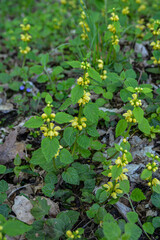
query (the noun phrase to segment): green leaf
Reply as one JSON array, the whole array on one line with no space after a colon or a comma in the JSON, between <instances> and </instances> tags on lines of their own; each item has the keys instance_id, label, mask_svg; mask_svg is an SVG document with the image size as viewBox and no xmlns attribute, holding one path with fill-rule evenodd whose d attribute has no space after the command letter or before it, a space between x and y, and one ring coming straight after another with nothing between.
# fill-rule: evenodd
<instances>
[{"instance_id":1,"label":"green leaf","mask_svg":"<svg viewBox=\"0 0 160 240\"><path fill-rule=\"evenodd\" d=\"M67 98L64 103L63 103L59 109L60 110L64 110L68 108L72 103L72 102L71 98Z\"/></svg>"},{"instance_id":2,"label":"green leaf","mask_svg":"<svg viewBox=\"0 0 160 240\"><path fill-rule=\"evenodd\" d=\"M48 215L50 207L47 203L46 199L42 199L39 197L37 197L35 201L32 201L33 207L31 210L31 214L33 215L36 220L43 218L46 215Z\"/></svg>"},{"instance_id":3,"label":"green leaf","mask_svg":"<svg viewBox=\"0 0 160 240\"><path fill-rule=\"evenodd\" d=\"M77 185L79 185L79 177L78 173L75 168L71 167L69 167L66 171L62 173L62 177L64 181L70 184Z\"/></svg>"},{"instance_id":4,"label":"green leaf","mask_svg":"<svg viewBox=\"0 0 160 240\"><path fill-rule=\"evenodd\" d=\"M8 183L6 181L2 180L0 182L0 192L3 193L7 191L8 189Z\"/></svg>"},{"instance_id":5,"label":"green leaf","mask_svg":"<svg viewBox=\"0 0 160 240\"><path fill-rule=\"evenodd\" d=\"M30 128L39 128L43 123L44 122L42 118L37 116L33 117L31 117L24 125L25 127Z\"/></svg>"},{"instance_id":6,"label":"green leaf","mask_svg":"<svg viewBox=\"0 0 160 240\"><path fill-rule=\"evenodd\" d=\"M90 138L85 135L80 135L77 140L78 145L83 148L85 149L89 149L88 148L90 144Z\"/></svg>"},{"instance_id":7,"label":"green leaf","mask_svg":"<svg viewBox=\"0 0 160 240\"><path fill-rule=\"evenodd\" d=\"M48 104L51 104L53 101L52 97L49 95L51 94L47 94L45 98L45 102Z\"/></svg>"},{"instance_id":8,"label":"green leaf","mask_svg":"<svg viewBox=\"0 0 160 240\"><path fill-rule=\"evenodd\" d=\"M139 130L146 134L150 134L150 126L147 119L146 118L142 118L144 119L139 123L138 122L138 126Z\"/></svg>"},{"instance_id":9,"label":"green leaf","mask_svg":"<svg viewBox=\"0 0 160 240\"><path fill-rule=\"evenodd\" d=\"M54 68L52 74L52 75L56 76L63 72L64 69L60 66L58 66Z\"/></svg>"},{"instance_id":10,"label":"green leaf","mask_svg":"<svg viewBox=\"0 0 160 240\"><path fill-rule=\"evenodd\" d=\"M98 117L99 111L98 106L94 103L87 103L89 104L85 105L84 110L83 109L84 114L87 119L88 120L93 123L97 122L98 121Z\"/></svg>"},{"instance_id":11,"label":"green leaf","mask_svg":"<svg viewBox=\"0 0 160 240\"><path fill-rule=\"evenodd\" d=\"M27 232L32 229L32 226L29 226L26 224L17 220L8 220L3 226L3 230L5 233L6 234L9 236L14 236L21 235Z\"/></svg>"},{"instance_id":12,"label":"green leaf","mask_svg":"<svg viewBox=\"0 0 160 240\"><path fill-rule=\"evenodd\" d=\"M117 167L117 165L114 165L111 170L112 176L112 177L114 180L118 177L119 177L122 172L122 167Z\"/></svg>"},{"instance_id":13,"label":"green leaf","mask_svg":"<svg viewBox=\"0 0 160 240\"><path fill-rule=\"evenodd\" d=\"M143 112L142 108L138 107L135 107L133 110L134 117L135 117L138 123L139 123L143 120L144 116L144 110Z\"/></svg>"},{"instance_id":14,"label":"green leaf","mask_svg":"<svg viewBox=\"0 0 160 240\"><path fill-rule=\"evenodd\" d=\"M114 240L112 239L116 240L119 240L121 235L121 231L117 223L115 222L104 222L103 224L103 228L104 236L105 236L107 240Z\"/></svg>"},{"instance_id":15,"label":"green leaf","mask_svg":"<svg viewBox=\"0 0 160 240\"><path fill-rule=\"evenodd\" d=\"M100 83L102 82L102 80L99 73L94 69L93 68L89 68L88 71L89 76L95 80Z\"/></svg>"},{"instance_id":16,"label":"green leaf","mask_svg":"<svg viewBox=\"0 0 160 240\"><path fill-rule=\"evenodd\" d=\"M49 79L47 75L43 74L44 75L40 75L37 79L37 82L40 83L44 83L48 81Z\"/></svg>"},{"instance_id":17,"label":"green leaf","mask_svg":"<svg viewBox=\"0 0 160 240\"><path fill-rule=\"evenodd\" d=\"M147 222L143 224L143 227L144 231L150 234L153 234L154 232L154 228L152 223L151 222Z\"/></svg>"},{"instance_id":18,"label":"green leaf","mask_svg":"<svg viewBox=\"0 0 160 240\"><path fill-rule=\"evenodd\" d=\"M43 71L43 67L39 65L36 65L30 68L30 74L38 74L38 75L42 73Z\"/></svg>"},{"instance_id":19,"label":"green leaf","mask_svg":"<svg viewBox=\"0 0 160 240\"><path fill-rule=\"evenodd\" d=\"M125 119L121 119L118 123L116 127L116 137L121 136L124 132L126 129L128 125L128 124Z\"/></svg>"},{"instance_id":20,"label":"green leaf","mask_svg":"<svg viewBox=\"0 0 160 240\"><path fill-rule=\"evenodd\" d=\"M127 214L127 218L130 223L134 223L138 222L138 214L135 212L128 212Z\"/></svg>"},{"instance_id":21,"label":"green leaf","mask_svg":"<svg viewBox=\"0 0 160 240\"><path fill-rule=\"evenodd\" d=\"M54 192L55 186L49 183L48 183L44 185L42 189L42 193L43 192L45 196L49 197L53 197L54 196Z\"/></svg>"},{"instance_id":22,"label":"green leaf","mask_svg":"<svg viewBox=\"0 0 160 240\"><path fill-rule=\"evenodd\" d=\"M81 62L77 61L67 61L66 63L74 68L81 68Z\"/></svg>"},{"instance_id":23,"label":"green leaf","mask_svg":"<svg viewBox=\"0 0 160 240\"><path fill-rule=\"evenodd\" d=\"M113 93L108 91L109 92L104 92L103 95L104 98L109 99L111 100L113 97Z\"/></svg>"},{"instance_id":24,"label":"green leaf","mask_svg":"<svg viewBox=\"0 0 160 240\"><path fill-rule=\"evenodd\" d=\"M153 186L153 191L159 194L160 194L160 185L158 184L155 185L157 186Z\"/></svg>"},{"instance_id":25,"label":"green leaf","mask_svg":"<svg viewBox=\"0 0 160 240\"><path fill-rule=\"evenodd\" d=\"M65 165L69 164L73 162L73 158L70 152L66 149L62 149L60 153L60 161L65 164L67 164Z\"/></svg>"},{"instance_id":26,"label":"green leaf","mask_svg":"<svg viewBox=\"0 0 160 240\"><path fill-rule=\"evenodd\" d=\"M141 174L141 179L144 180L152 176L152 171L148 170L149 169L144 169Z\"/></svg>"},{"instance_id":27,"label":"green leaf","mask_svg":"<svg viewBox=\"0 0 160 240\"><path fill-rule=\"evenodd\" d=\"M46 233L44 231L44 227L46 226L46 222L45 224L44 220L39 220L35 221L32 225L32 229L28 232L25 235L26 239L29 240L45 240L46 236ZM57 220L56 218L55 220ZM36 239L35 237L36 235Z\"/></svg>"},{"instance_id":28,"label":"green leaf","mask_svg":"<svg viewBox=\"0 0 160 240\"><path fill-rule=\"evenodd\" d=\"M56 120L54 121L60 124L67 123L74 119L73 116L72 116L68 114L63 112L58 112L60 113L57 113L54 120Z\"/></svg>"},{"instance_id":29,"label":"green leaf","mask_svg":"<svg viewBox=\"0 0 160 240\"><path fill-rule=\"evenodd\" d=\"M51 161L55 155L58 151L59 147L59 143L57 139L55 138L52 139L48 138L44 138L41 143L41 146L42 152L44 155L47 162Z\"/></svg>"},{"instance_id":30,"label":"green leaf","mask_svg":"<svg viewBox=\"0 0 160 240\"><path fill-rule=\"evenodd\" d=\"M133 79L135 78L128 77L124 83L124 84L126 88L129 87L134 87L132 88L138 87L138 83L137 80Z\"/></svg>"},{"instance_id":31,"label":"green leaf","mask_svg":"<svg viewBox=\"0 0 160 240\"><path fill-rule=\"evenodd\" d=\"M160 194L159 194L155 192L154 192L151 197L152 204L156 207L160 209Z\"/></svg>"},{"instance_id":32,"label":"green leaf","mask_svg":"<svg viewBox=\"0 0 160 240\"><path fill-rule=\"evenodd\" d=\"M92 160L98 162L102 162L106 160L107 159L103 156L102 152L96 152L93 156Z\"/></svg>"},{"instance_id":33,"label":"green leaf","mask_svg":"<svg viewBox=\"0 0 160 240\"><path fill-rule=\"evenodd\" d=\"M19 155L17 154L14 160L14 165L18 165L17 166L21 165L21 159Z\"/></svg>"},{"instance_id":34,"label":"green leaf","mask_svg":"<svg viewBox=\"0 0 160 240\"><path fill-rule=\"evenodd\" d=\"M84 91L82 86L78 85L76 85L71 91L71 95L72 103L75 104L77 103L79 99L83 96Z\"/></svg>"},{"instance_id":35,"label":"green leaf","mask_svg":"<svg viewBox=\"0 0 160 240\"><path fill-rule=\"evenodd\" d=\"M11 80L11 76L9 74L5 73L0 73L0 82L3 83L7 83Z\"/></svg>"},{"instance_id":36,"label":"green leaf","mask_svg":"<svg viewBox=\"0 0 160 240\"><path fill-rule=\"evenodd\" d=\"M6 170L6 166L2 165L0 165L0 174L4 174Z\"/></svg>"},{"instance_id":37,"label":"green leaf","mask_svg":"<svg viewBox=\"0 0 160 240\"><path fill-rule=\"evenodd\" d=\"M69 128L65 128L63 136L66 143L70 146L72 146L73 142L74 143L76 139L77 130L76 130L71 127L67 127Z\"/></svg>"},{"instance_id":38,"label":"green leaf","mask_svg":"<svg viewBox=\"0 0 160 240\"><path fill-rule=\"evenodd\" d=\"M32 157L30 161L30 163L34 165L38 165L46 163L46 160L42 152L41 148L39 149L38 149L32 153Z\"/></svg>"},{"instance_id":39,"label":"green leaf","mask_svg":"<svg viewBox=\"0 0 160 240\"><path fill-rule=\"evenodd\" d=\"M0 215L1 213L4 217L8 218L8 216L11 211L11 210L8 205L3 203L4 204L0 205ZM1 218L0 220L1 221ZM2 223L3 222L1 222L1 223Z\"/></svg>"},{"instance_id":40,"label":"green leaf","mask_svg":"<svg viewBox=\"0 0 160 240\"><path fill-rule=\"evenodd\" d=\"M123 190L124 193L129 193L130 187L129 181L128 180L124 180L120 182L120 189Z\"/></svg>"},{"instance_id":41,"label":"green leaf","mask_svg":"<svg viewBox=\"0 0 160 240\"><path fill-rule=\"evenodd\" d=\"M46 66L49 61L49 54L48 53L46 54L42 54L40 57L40 61L43 67L47 67Z\"/></svg>"},{"instance_id":42,"label":"green leaf","mask_svg":"<svg viewBox=\"0 0 160 240\"><path fill-rule=\"evenodd\" d=\"M135 224L131 223L127 223L125 226L125 233L129 235L130 235L130 236L129 240L139 240L140 237L142 233L142 230Z\"/></svg>"},{"instance_id":43,"label":"green leaf","mask_svg":"<svg viewBox=\"0 0 160 240\"><path fill-rule=\"evenodd\" d=\"M136 188L132 191L130 198L131 196L131 200L136 201L134 202L138 202L146 199L145 195L143 193L141 190L142 189Z\"/></svg>"},{"instance_id":44,"label":"green leaf","mask_svg":"<svg viewBox=\"0 0 160 240\"><path fill-rule=\"evenodd\" d=\"M155 228L159 228L160 226L160 217L155 217L152 219L152 223L154 227Z\"/></svg>"}]
</instances>

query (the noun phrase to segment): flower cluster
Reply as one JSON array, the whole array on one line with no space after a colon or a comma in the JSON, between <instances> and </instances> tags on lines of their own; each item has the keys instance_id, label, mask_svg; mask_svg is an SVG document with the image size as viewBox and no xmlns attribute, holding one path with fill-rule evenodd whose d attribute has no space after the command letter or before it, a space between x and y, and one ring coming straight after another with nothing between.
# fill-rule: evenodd
<instances>
[{"instance_id":1,"label":"flower cluster","mask_svg":"<svg viewBox=\"0 0 160 240\"><path fill-rule=\"evenodd\" d=\"M82 62L81 63L81 68L84 70L88 70L90 67L90 63L86 62L88 61L84 61Z\"/></svg>"},{"instance_id":2,"label":"flower cluster","mask_svg":"<svg viewBox=\"0 0 160 240\"><path fill-rule=\"evenodd\" d=\"M119 44L119 40L117 35L113 35L112 37L111 35L112 41L112 45L118 45Z\"/></svg>"},{"instance_id":3,"label":"flower cluster","mask_svg":"<svg viewBox=\"0 0 160 240\"><path fill-rule=\"evenodd\" d=\"M88 92L84 91L83 97L78 100L79 107L81 104L84 105L90 101L90 95L92 95Z\"/></svg>"},{"instance_id":4,"label":"flower cluster","mask_svg":"<svg viewBox=\"0 0 160 240\"><path fill-rule=\"evenodd\" d=\"M88 32L90 32L90 29L86 21L86 15L84 11L82 11L81 14L81 19L79 23L79 25L80 25L82 29L82 33L81 36L82 40L84 40L88 39Z\"/></svg>"},{"instance_id":5,"label":"flower cluster","mask_svg":"<svg viewBox=\"0 0 160 240\"><path fill-rule=\"evenodd\" d=\"M104 63L102 59L98 59L97 61L98 65L98 70L100 74L101 79L104 80L107 78L107 71L102 69L104 68Z\"/></svg>"},{"instance_id":6,"label":"flower cluster","mask_svg":"<svg viewBox=\"0 0 160 240\"><path fill-rule=\"evenodd\" d=\"M81 239L81 235L84 233L84 229L80 228L76 229L78 230L71 232L73 231L69 230L66 232L67 240L74 239Z\"/></svg>"},{"instance_id":7,"label":"flower cluster","mask_svg":"<svg viewBox=\"0 0 160 240\"><path fill-rule=\"evenodd\" d=\"M80 119L79 121L78 117L75 117L74 119L70 121L72 123L72 127L76 128L81 131L82 129L86 127L86 123L84 123L88 120L84 117L80 118Z\"/></svg>"},{"instance_id":8,"label":"flower cluster","mask_svg":"<svg viewBox=\"0 0 160 240\"><path fill-rule=\"evenodd\" d=\"M142 105L141 100L138 99L138 95L136 94L132 94L133 99L130 100L130 104L135 107L141 106Z\"/></svg>"},{"instance_id":9,"label":"flower cluster","mask_svg":"<svg viewBox=\"0 0 160 240\"><path fill-rule=\"evenodd\" d=\"M136 123L136 119L135 119L131 110L128 110L127 112L122 115L124 116L126 121L131 123L133 123L131 122Z\"/></svg>"},{"instance_id":10,"label":"flower cluster","mask_svg":"<svg viewBox=\"0 0 160 240\"><path fill-rule=\"evenodd\" d=\"M117 16L114 11L116 10L114 8L113 11L111 14L110 20L114 22L120 21L119 20L118 14Z\"/></svg>"},{"instance_id":11,"label":"flower cluster","mask_svg":"<svg viewBox=\"0 0 160 240\"><path fill-rule=\"evenodd\" d=\"M116 30L117 32L115 22L118 22L119 20L118 14L117 16L115 13L115 8L113 8L113 13L112 11L110 19L113 23L108 25L108 30L114 34L111 36L112 41L112 45L118 45L119 41L118 36L116 34Z\"/></svg>"},{"instance_id":12,"label":"flower cluster","mask_svg":"<svg viewBox=\"0 0 160 240\"><path fill-rule=\"evenodd\" d=\"M147 25L148 29L149 28L153 35L157 36L160 35L160 21L159 20L155 20L151 19L151 23L150 21Z\"/></svg>"},{"instance_id":13,"label":"flower cluster","mask_svg":"<svg viewBox=\"0 0 160 240\"><path fill-rule=\"evenodd\" d=\"M160 65L160 57L158 60L156 57L152 56L151 59L152 60L154 65Z\"/></svg>"},{"instance_id":14,"label":"flower cluster","mask_svg":"<svg viewBox=\"0 0 160 240\"><path fill-rule=\"evenodd\" d=\"M50 137L51 140L54 136L55 137L59 135L59 132L58 131L62 129L58 126L54 127L56 125L54 123L50 123L48 124L43 124L40 128L41 131L43 131L43 135L46 137Z\"/></svg>"},{"instance_id":15,"label":"flower cluster","mask_svg":"<svg viewBox=\"0 0 160 240\"><path fill-rule=\"evenodd\" d=\"M129 8L130 7L126 7L122 9L122 14L124 15L128 15L130 13Z\"/></svg>"},{"instance_id":16,"label":"flower cluster","mask_svg":"<svg viewBox=\"0 0 160 240\"><path fill-rule=\"evenodd\" d=\"M114 183L114 184L110 181L109 180L108 184L104 184L103 187L107 190L105 191L110 192L111 198L112 196L115 200L117 198L117 194L121 194L124 192L120 189L118 188L120 187L119 183Z\"/></svg>"},{"instance_id":17,"label":"flower cluster","mask_svg":"<svg viewBox=\"0 0 160 240\"><path fill-rule=\"evenodd\" d=\"M52 122L50 121L54 121L55 115L56 114L52 113L49 115L48 115L45 113L44 112L41 116L44 121L45 125L44 123L40 128L40 129L45 137L49 137L51 140L54 136L55 137L59 135L59 132L58 131L62 129L58 126L55 127L55 124Z\"/></svg>"},{"instance_id":18,"label":"flower cluster","mask_svg":"<svg viewBox=\"0 0 160 240\"><path fill-rule=\"evenodd\" d=\"M29 26L31 25L27 23L27 19L25 19L27 18L23 19L23 24L20 24L20 26L23 32L20 36L21 36L22 44L23 42L22 46L19 47L20 51L20 53L24 54L25 55L29 53L31 49L28 45L28 43L31 39L32 38L30 34L27 32L29 31L31 26Z\"/></svg>"},{"instance_id":19,"label":"flower cluster","mask_svg":"<svg viewBox=\"0 0 160 240\"><path fill-rule=\"evenodd\" d=\"M145 10L146 9L146 5L145 4L141 4L143 5L140 5L137 11L140 12Z\"/></svg>"},{"instance_id":20,"label":"flower cluster","mask_svg":"<svg viewBox=\"0 0 160 240\"><path fill-rule=\"evenodd\" d=\"M152 46L154 50L160 50L160 40L155 41L157 42L153 42L149 45Z\"/></svg>"},{"instance_id":21,"label":"flower cluster","mask_svg":"<svg viewBox=\"0 0 160 240\"><path fill-rule=\"evenodd\" d=\"M88 75L90 74L86 73L85 72L84 77L79 77L77 80L77 84L83 86L88 86L90 83L90 81L88 77L90 76Z\"/></svg>"}]
</instances>

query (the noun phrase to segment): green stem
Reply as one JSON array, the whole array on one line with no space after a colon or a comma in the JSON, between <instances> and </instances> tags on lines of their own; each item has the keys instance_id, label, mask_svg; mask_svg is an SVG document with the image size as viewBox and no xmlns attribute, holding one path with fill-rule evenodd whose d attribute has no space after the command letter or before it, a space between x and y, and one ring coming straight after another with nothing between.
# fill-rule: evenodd
<instances>
[{"instance_id":1,"label":"green stem","mask_svg":"<svg viewBox=\"0 0 160 240\"><path fill-rule=\"evenodd\" d=\"M112 51L112 47L113 48L111 44L108 52L106 61L106 65L108 65L110 56Z\"/></svg>"},{"instance_id":2,"label":"green stem","mask_svg":"<svg viewBox=\"0 0 160 240\"><path fill-rule=\"evenodd\" d=\"M22 68L25 66L26 56L25 54L24 56L22 66Z\"/></svg>"},{"instance_id":3,"label":"green stem","mask_svg":"<svg viewBox=\"0 0 160 240\"><path fill-rule=\"evenodd\" d=\"M53 166L56 171L57 171L56 163L55 162L55 158L53 158Z\"/></svg>"},{"instance_id":4,"label":"green stem","mask_svg":"<svg viewBox=\"0 0 160 240\"><path fill-rule=\"evenodd\" d=\"M125 135L125 138L127 138L129 134L130 130L132 126L132 124L130 124L127 131Z\"/></svg>"}]
</instances>

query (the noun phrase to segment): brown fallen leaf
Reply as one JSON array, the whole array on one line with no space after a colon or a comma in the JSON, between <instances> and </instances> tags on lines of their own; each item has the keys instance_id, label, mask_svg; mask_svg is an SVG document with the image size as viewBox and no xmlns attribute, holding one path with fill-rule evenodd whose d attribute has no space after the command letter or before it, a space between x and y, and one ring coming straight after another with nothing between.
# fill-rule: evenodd
<instances>
[{"instance_id":1,"label":"brown fallen leaf","mask_svg":"<svg viewBox=\"0 0 160 240\"><path fill-rule=\"evenodd\" d=\"M16 156L18 154L22 160L25 156L25 152L24 154L25 146L26 145L22 142L18 142L16 141L17 135L17 129L13 130L15 131L10 132L8 136L6 138L4 144L0 145L0 164L4 164L12 162L12 161Z\"/></svg>"}]
</instances>

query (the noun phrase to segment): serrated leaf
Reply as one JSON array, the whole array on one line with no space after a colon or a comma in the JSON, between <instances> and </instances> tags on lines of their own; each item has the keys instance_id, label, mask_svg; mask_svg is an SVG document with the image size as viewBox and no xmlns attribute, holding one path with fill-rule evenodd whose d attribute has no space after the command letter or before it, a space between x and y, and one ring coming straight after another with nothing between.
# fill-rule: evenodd
<instances>
[{"instance_id":1,"label":"serrated leaf","mask_svg":"<svg viewBox=\"0 0 160 240\"><path fill-rule=\"evenodd\" d=\"M44 164L46 161L46 160L42 152L41 148L39 149L37 149L37 150L33 152L30 162L31 164L36 165Z\"/></svg>"},{"instance_id":2,"label":"serrated leaf","mask_svg":"<svg viewBox=\"0 0 160 240\"><path fill-rule=\"evenodd\" d=\"M139 240L140 237L142 233L142 230L135 224L131 223L127 223L125 226L125 233L131 236L130 237L129 239L132 240Z\"/></svg>"},{"instance_id":3,"label":"serrated leaf","mask_svg":"<svg viewBox=\"0 0 160 240\"><path fill-rule=\"evenodd\" d=\"M94 69L93 68L89 68L88 71L89 76L95 80L100 83L102 82L102 80L99 73Z\"/></svg>"},{"instance_id":4,"label":"serrated leaf","mask_svg":"<svg viewBox=\"0 0 160 240\"><path fill-rule=\"evenodd\" d=\"M50 162L58 151L59 147L59 143L57 139L56 138L52 139L48 138L44 138L41 143L41 146L42 152L47 162Z\"/></svg>"},{"instance_id":5,"label":"serrated leaf","mask_svg":"<svg viewBox=\"0 0 160 240\"><path fill-rule=\"evenodd\" d=\"M146 134L150 134L150 126L147 119L146 118L142 118L144 119L139 123L138 122L138 126L139 130Z\"/></svg>"},{"instance_id":6,"label":"serrated leaf","mask_svg":"<svg viewBox=\"0 0 160 240\"><path fill-rule=\"evenodd\" d=\"M81 68L81 62L77 61L70 61L66 62L66 63L74 68Z\"/></svg>"},{"instance_id":7,"label":"serrated leaf","mask_svg":"<svg viewBox=\"0 0 160 240\"><path fill-rule=\"evenodd\" d=\"M135 188L132 192L130 197L132 198L130 199L136 202L139 202L146 199L146 198L141 189L137 188Z\"/></svg>"},{"instance_id":8,"label":"serrated leaf","mask_svg":"<svg viewBox=\"0 0 160 240\"><path fill-rule=\"evenodd\" d=\"M134 223L138 222L138 214L135 212L128 212L127 214L127 218L130 223Z\"/></svg>"},{"instance_id":9,"label":"serrated leaf","mask_svg":"<svg viewBox=\"0 0 160 240\"><path fill-rule=\"evenodd\" d=\"M45 102L48 104L51 104L53 101L52 97L49 95L51 94L47 94L45 98Z\"/></svg>"},{"instance_id":10,"label":"serrated leaf","mask_svg":"<svg viewBox=\"0 0 160 240\"><path fill-rule=\"evenodd\" d=\"M125 119L121 119L116 126L116 137L121 136L124 132L126 129L128 125L128 124Z\"/></svg>"},{"instance_id":11,"label":"serrated leaf","mask_svg":"<svg viewBox=\"0 0 160 240\"><path fill-rule=\"evenodd\" d=\"M37 116L33 117L31 117L24 125L25 127L30 128L39 128L43 123L44 122L42 118Z\"/></svg>"},{"instance_id":12,"label":"serrated leaf","mask_svg":"<svg viewBox=\"0 0 160 240\"><path fill-rule=\"evenodd\" d=\"M135 117L138 123L139 123L143 120L144 114L144 110L143 112L142 108L138 107L135 107L133 110L134 117Z\"/></svg>"},{"instance_id":13,"label":"serrated leaf","mask_svg":"<svg viewBox=\"0 0 160 240\"><path fill-rule=\"evenodd\" d=\"M149 169L144 169L141 174L141 179L144 180L152 176L152 171L148 170Z\"/></svg>"},{"instance_id":14,"label":"serrated leaf","mask_svg":"<svg viewBox=\"0 0 160 240\"><path fill-rule=\"evenodd\" d=\"M36 65L30 68L30 73L33 74L41 74L43 71L43 67L39 65Z\"/></svg>"},{"instance_id":15,"label":"serrated leaf","mask_svg":"<svg viewBox=\"0 0 160 240\"><path fill-rule=\"evenodd\" d=\"M117 223L115 222L104 222L103 225L103 231L105 236L107 240L114 240L112 239L116 240L119 240L121 235L121 231Z\"/></svg>"},{"instance_id":16,"label":"serrated leaf","mask_svg":"<svg viewBox=\"0 0 160 240\"><path fill-rule=\"evenodd\" d=\"M160 194L159 194L155 192L154 192L151 197L152 204L156 207L160 209Z\"/></svg>"},{"instance_id":17,"label":"serrated leaf","mask_svg":"<svg viewBox=\"0 0 160 240\"><path fill-rule=\"evenodd\" d=\"M67 98L64 103L63 103L59 109L60 110L64 110L68 108L72 103L72 102L71 98Z\"/></svg>"},{"instance_id":18,"label":"serrated leaf","mask_svg":"<svg viewBox=\"0 0 160 240\"><path fill-rule=\"evenodd\" d=\"M129 193L130 187L129 181L128 180L124 180L120 182L120 189L123 190L124 193Z\"/></svg>"},{"instance_id":19,"label":"serrated leaf","mask_svg":"<svg viewBox=\"0 0 160 240\"><path fill-rule=\"evenodd\" d=\"M36 220L40 219L46 215L48 214L50 207L47 203L46 199L42 199L39 197L37 197L35 201L32 201L33 206L34 205L32 209L31 210L32 215L33 215Z\"/></svg>"},{"instance_id":20,"label":"serrated leaf","mask_svg":"<svg viewBox=\"0 0 160 240\"><path fill-rule=\"evenodd\" d=\"M117 165L114 165L111 170L112 176L112 177L114 180L118 177L119 177L122 172L122 167L118 167Z\"/></svg>"},{"instance_id":21,"label":"serrated leaf","mask_svg":"<svg viewBox=\"0 0 160 240\"><path fill-rule=\"evenodd\" d=\"M64 181L70 184L77 185L79 185L79 176L75 168L71 167L69 167L66 171L62 173L62 177Z\"/></svg>"},{"instance_id":22,"label":"serrated leaf","mask_svg":"<svg viewBox=\"0 0 160 240\"><path fill-rule=\"evenodd\" d=\"M62 149L60 153L60 161L65 164L67 164L65 165L69 164L73 162L73 158L70 152L66 149Z\"/></svg>"},{"instance_id":23,"label":"serrated leaf","mask_svg":"<svg viewBox=\"0 0 160 240\"><path fill-rule=\"evenodd\" d=\"M63 136L66 143L70 146L72 146L72 145L75 141L76 139L77 131L71 127L69 127L64 130L64 135Z\"/></svg>"},{"instance_id":24,"label":"serrated leaf","mask_svg":"<svg viewBox=\"0 0 160 240\"><path fill-rule=\"evenodd\" d=\"M54 121L60 124L67 123L74 119L74 117L68 114L63 112L58 112L60 113L57 113L54 120L56 120Z\"/></svg>"},{"instance_id":25,"label":"serrated leaf","mask_svg":"<svg viewBox=\"0 0 160 240\"><path fill-rule=\"evenodd\" d=\"M64 69L60 66L58 66L54 68L52 74L52 75L56 76L61 73L62 73Z\"/></svg>"},{"instance_id":26,"label":"serrated leaf","mask_svg":"<svg viewBox=\"0 0 160 240\"><path fill-rule=\"evenodd\" d=\"M143 224L143 227L144 231L150 234L153 234L154 232L154 228L152 223L151 222L147 222Z\"/></svg>"},{"instance_id":27,"label":"serrated leaf","mask_svg":"<svg viewBox=\"0 0 160 240\"><path fill-rule=\"evenodd\" d=\"M85 149L89 149L88 148L90 144L90 138L85 135L80 135L77 140L78 145L83 148Z\"/></svg>"},{"instance_id":28,"label":"serrated leaf","mask_svg":"<svg viewBox=\"0 0 160 240\"><path fill-rule=\"evenodd\" d=\"M83 96L84 91L82 86L78 85L76 85L71 91L71 95L72 103L75 104L77 103L79 99Z\"/></svg>"},{"instance_id":29,"label":"serrated leaf","mask_svg":"<svg viewBox=\"0 0 160 240\"><path fill-rule=\"evenodd\" d=\"M98 116L99 112L98 107L95 103L88 103L84 108L83 113L84 111L84 114L87 119L88 120L93 123L97 122L98 120Z\"/></svg>"},{"instance_id":30,"label":"serrated leaf","mask_svg":"<svg viewBox=\"0 0 160 240\"><path fill-rule=\"evenodd\" d=\"M2 165L0 165L0 174L4 174L6 170L6 166Z\"/></svg>"},{"instance_id":31,"label":"serrated leaf","mask_svg":"<svg viewBox=\"0 0 160 240\"><path fill-rule=\"evenodd\" d=\"M16 220L8 220L3 226L3 230L5 233L6 234L9 236L14 236L21 235L27 232L32 229L32 226L28 226L28 225L20 221Z\"/></svg>"}]
</instances>

